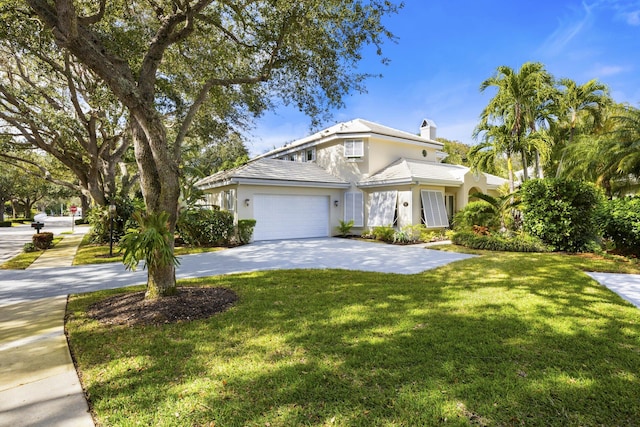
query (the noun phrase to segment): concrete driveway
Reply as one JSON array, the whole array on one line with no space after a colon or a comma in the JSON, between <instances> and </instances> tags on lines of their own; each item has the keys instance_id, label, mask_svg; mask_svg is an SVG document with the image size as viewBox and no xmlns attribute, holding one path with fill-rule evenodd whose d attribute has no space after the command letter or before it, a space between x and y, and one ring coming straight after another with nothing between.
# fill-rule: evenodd
<instances>
[{"instance_id":1,"label":"concrete driveway","mask_svg":"<svg viewBox=\"0 0 640 427\"><path fill-rule=\"evenodd\" d=\"M336 238L313 239L258 242L217 252L183 256L177 271L177 278L191 278L251 271L283 269L344 269L403 274L414 274L459 260L469 258L470 255L425 249L421 246L399 246ZM135 272L126 271L121 263L18 271L0 271L0 306L36 299L140 284L146 282L146 272L140 268Z\"/></svg>"}]
</instances>

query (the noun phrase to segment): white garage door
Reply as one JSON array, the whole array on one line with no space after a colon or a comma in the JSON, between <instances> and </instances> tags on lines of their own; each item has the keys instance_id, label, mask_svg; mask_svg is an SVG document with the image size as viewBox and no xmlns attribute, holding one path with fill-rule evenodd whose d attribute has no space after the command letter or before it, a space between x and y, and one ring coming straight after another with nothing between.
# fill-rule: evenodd
<instances>
[{"instance_id":1,"label":"white garage door","mask_svg":"<svg viewBox=\"0 0 640 427\"><path fill-rule=\"evenodd\" d=\"M325 196L275 195L255 195L254 200L254 216L256 220L256 225L254 231L254 241L296 238L327 237L329 233L329 198Z\"/></svg>"}]
</instances>

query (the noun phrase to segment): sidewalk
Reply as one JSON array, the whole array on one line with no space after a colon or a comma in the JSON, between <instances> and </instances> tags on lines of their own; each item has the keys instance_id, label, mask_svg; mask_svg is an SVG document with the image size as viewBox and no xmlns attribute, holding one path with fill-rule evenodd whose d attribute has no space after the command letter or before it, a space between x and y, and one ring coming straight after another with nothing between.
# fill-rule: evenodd
<instances>
[{"instance_id":1,"label":"sidewalk","mask_svg":"<svg viewBox=\"0 0 640 427\"><path fill-rule=\"evenodd\" d=\"M64 330L64 319L67 299L65 295L12 304L0 308L0 425L27 426L94 427L93 421L70 354ZM70 266L86 229L81 229L67 236L53 248L46 251L29 269Z\"/></svg>"},{"instance_id":2,"label":"sidewalk","mask_svg":"<svg viewBox=\"0 0 640 427\"><path fill-rule=\"evenodd\" d=\"M27 269L33 269L57 267L67 267L72 265L75 256L79 245L87 231L86 229L81 229L71 234L65 234L63 238L54 248L47 250L30 265Z\"/></svg>"}]
</instances>

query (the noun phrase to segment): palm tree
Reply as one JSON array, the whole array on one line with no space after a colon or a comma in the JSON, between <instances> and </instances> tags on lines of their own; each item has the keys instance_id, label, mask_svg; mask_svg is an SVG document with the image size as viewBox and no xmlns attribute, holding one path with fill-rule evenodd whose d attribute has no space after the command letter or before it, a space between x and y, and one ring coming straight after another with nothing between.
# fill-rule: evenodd
<instances>
[{"instance_id":1,"label":"palm tree","mask_svg":"<svg viewBox=\"0 0 640 427\"><path fill-rule=\"evenodd\" d=\"M483 200L490 205L494 215L499 218L502 232L507 231L507 219L509 215L512 215L515 210L521 203L521 202L518 192L512 193L494 197L490 195L481 193L475 193L471 195L471 197Z\"/></svg>"},{"instance_id":2,"label":"palm tree","mask_svg":"<svg viewBox=\"0 0 640 427\"><path fill-rule=\"evenodd\" d=\"M562 173L570 178L586 179L595 183L604 189L607 195L611 197L616 194L623 194L633 187L637 187L640 174L640 109L618 104L612 104L601 111L601 123L597 132L586 135L577 134L574 143L564 149L566 170Z\"/></svg>"},{"instance_id":3,"label":"palm tree","mask_svg":"<svg viewBox=\"0 0 640 427\"><path fill-rule=\"evenodd\" d=\"M468 157L470 161L472 169L477 170L481 170L493 174L497 173L497 162L502 156L506 156L510 192L513 192L515 187L515 178L512 157L515 151L514 140L512 136L510 126L506 125L492 125L486 124L484 128L477 128L474 132L474 139L482 134L482 141L478 144L472 146L468 153Z\"/></svg>"},{"instance_id":4,"label":"palm tree","mask_svg":"<svg viewBox=\"0 0 640 427\"><path fill-rule=\"evenodd\" d=\"M558 177L563 173L563 169L565 157L565 149L572 144L576 135L576 131L579 125L587 127L596 128L601 124L603 111L606 106L610 105L611 100L608 94L608 90L607 86L593 79L581 85L570 79L564 78L559 81L560 86L563 87L559 94L556 105L558 118L565 131L566 141L561 141L556 148L562 151L556 172L556 177Z\"/></svg>"},{"instance_id":5,"label":"palm tree","mask_svg":"<svg viewBox=\"0 0 640 427\"><path fill-rule=\"evenodd\" d=\"M543 64L527 62L517 72L508 66L501 66L497 68L497 73L482 83L479 90L483 91L490 87L497 87L497 92L483 111L481 115L481 122L478 128L480 132L488 127L493 123L506 126L512 140L510 147L520 152L522 156L524 172L524 180L528 179L528 156L530 151L536 152L536 160L538 160L537 149L529 150L529 144L524 139L528 134L537 132L540 124L550 119L548 106L552 103L553 78L544 68Z\"/></svg>"}]
</instances>

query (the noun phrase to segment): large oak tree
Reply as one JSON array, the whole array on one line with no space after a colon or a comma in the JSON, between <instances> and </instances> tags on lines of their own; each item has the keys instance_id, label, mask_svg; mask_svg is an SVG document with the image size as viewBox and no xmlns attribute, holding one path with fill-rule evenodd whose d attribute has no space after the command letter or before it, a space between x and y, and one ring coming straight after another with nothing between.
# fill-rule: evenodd
<instances>
[{"instance_id":1,"label":"large oak tree","mask_svg":"<svg viewBox=\"0 0 640 427\"><path fill-rule=\"evenodd\" d=\"M0 162L10 163L31 173L34 167L38 168L40 177L83 193L89 199L100 205L107 205L116 195L116 175L127 168L120 167L131 142L127 129L127 111L122 105L87 68L79 64L66 52L57 49L52 39L46 40L46 34L40 34L37 40L29 37L14 37L17 33L24 32L29 25L16 30L7 28L0 30L0 135L10 151L2 150L0 154ZM75 179L65 179L39 162L34 162L29 153L34 150L41 150L49 153L73 173ZM128 173L123 175L124 187L131 183Z\"/></svg>"},{"instance_id":2,"label":"large oak tree","mask_svg":"<svg viewBox=\"0 0 640 427\"><path fill-rule=\"evenodd\" d=\"M366 46L373 45L379 55L382 42L392 36L380 21L385 15L397 11L398 6L387 0L217 0L122 0L118 1L58 0L26 0L29 10L55 38L58 45L67 50L100 77L115 95L129 109L142 191L148 213L169 213L169 231L174 229L177 213L181 152L181 147L190 128L200 114L224 122L230 116L258 113L272 106L272 101L278 98L295 105L316 119L331 108L341 106L345 95L354 90L362 90L366 76L357 72L356 68ZM149 271L148 298L175 292L175 269L172 264ZM15 1L18 10L23 3Z\"/></svg>"}]
</instances>

